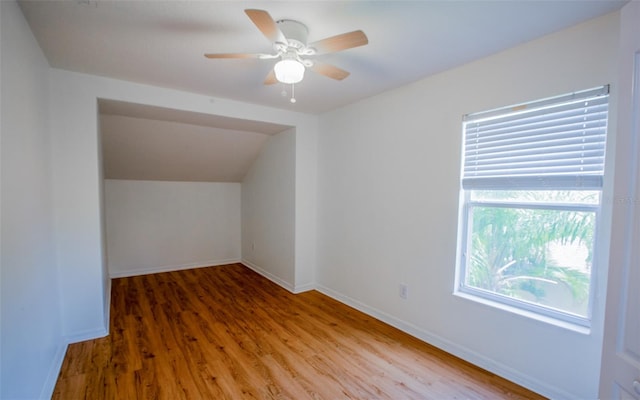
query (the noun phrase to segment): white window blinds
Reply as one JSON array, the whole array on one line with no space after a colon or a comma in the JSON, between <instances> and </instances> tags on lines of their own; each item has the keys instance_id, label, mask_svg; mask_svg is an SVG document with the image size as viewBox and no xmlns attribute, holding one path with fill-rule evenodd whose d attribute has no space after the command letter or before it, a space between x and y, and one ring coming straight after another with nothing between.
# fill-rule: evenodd
<instances>
[{"instance_id":1,"label":"white window blinds","mask_svg":"<svg viewBox=\"0 0 640 400\"><path fill-rule=\"evenodd\" d=\"M464 119L464 161L462 185L464 189L503 189L508 188L528 190L543 189L553 190L568 189L598 189L602 187L608 112L608 85L598 88L517 106L468 115Z\"/></svg>"}]
</instances>

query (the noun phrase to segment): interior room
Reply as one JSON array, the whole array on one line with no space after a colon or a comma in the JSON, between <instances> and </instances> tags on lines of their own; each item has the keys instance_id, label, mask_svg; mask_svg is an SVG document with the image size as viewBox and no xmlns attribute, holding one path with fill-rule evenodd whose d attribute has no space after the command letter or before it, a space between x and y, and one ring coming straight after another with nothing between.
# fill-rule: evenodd
<instances>
[{"instance_id":1,"label":"interior room","mask_svg":"<svg viewBox=\"0 0 640 400\"><path fill-rule=\"evenodd\" d=\"M69 346L110 336L113 279L239 264L295 296L324 296L544 397L561 399L640 398L640 312L638 253L637 207L638 101L640 3L635 1L519 2L455 1L219 2L114 2L106 0L0 1L1 339L0 399L51 398ZM463 127L467 117L568 94L574 96L592 88L606 88L608 110L599 206L593 209L598 221L590 254L587 312L577 317L529 304L522 309L464 292L465 275L461 268L468 197L462 180L465 164ZM299 82L285 83L274 66L290 58L305 71ZM297 40L291 45L269 40L271 24Z\"/></svg>"}]
</instances>

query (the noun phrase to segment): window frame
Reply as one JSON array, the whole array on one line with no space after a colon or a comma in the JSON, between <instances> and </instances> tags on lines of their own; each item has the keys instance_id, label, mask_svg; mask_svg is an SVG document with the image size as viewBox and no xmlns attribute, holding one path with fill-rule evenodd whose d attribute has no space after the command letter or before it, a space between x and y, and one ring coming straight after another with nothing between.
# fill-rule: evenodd
<instances>
[{"instance_id":1,"label":"window frame","mask_svg":"<svg viewBox=\"0 0 640 400\"><path fill-rule=\"evenodd\" d=\"M465 142L467 135L466 126L470 115L503 115L514 110L526 108L526 104L466 115L463 118L462 135L463 139L460 184L460 200L457 255L454 294L468 299L529 317L576 329L587 334L590 330L598 273L596 273L598 256L598 238L600 234L603 193L604 185L598 188L590 187L570 187L562 188L550 187L544 190L555 191L585 190L598 192L598 202L593 204L550 201L546 202L532 202L512 200L471 200L471 192L485 190L478 187L463 187L465 164ZM466 283L468 262L472 244L472 226L473 209L477 207L496 207L518 209L531 209L588 212L594 213L594 226L592 248L593 259L589 274L589 288L586 317L570 312L501 294L492 291L471 286ZM609 86L603 87L528 103L536 105L542 104L547 105L563 99L568 99L580 93L601 91L605 96L609 96ZM527 190L527 188L506 186L502 188L490 188L495 191ZM605 127L605 149L608 127ZM540 188L532 188L529 190L540 190ZM607 99L607 111L609 102ZM604 178L604 166L602 175Z\"/></svg>"}]
</instances>

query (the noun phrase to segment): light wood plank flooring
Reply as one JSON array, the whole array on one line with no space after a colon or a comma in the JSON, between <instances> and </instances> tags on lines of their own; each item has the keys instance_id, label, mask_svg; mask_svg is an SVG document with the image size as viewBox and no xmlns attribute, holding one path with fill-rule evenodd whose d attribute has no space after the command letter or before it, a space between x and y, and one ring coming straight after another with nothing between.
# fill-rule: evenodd
<instances>
[{"instance_id":1,"label":"light wood plank flooring","mask_svg":"<svg viewBox=\"0 0 640 400\"><path fill-rule=\"evenodd\" d=\"M542 399L538 395L439 350L315 291L293 295L240 264L117 279L113 280L110 337L70 345L53 395L55 399L345 399Z\"/></svg>"}]
</instances>

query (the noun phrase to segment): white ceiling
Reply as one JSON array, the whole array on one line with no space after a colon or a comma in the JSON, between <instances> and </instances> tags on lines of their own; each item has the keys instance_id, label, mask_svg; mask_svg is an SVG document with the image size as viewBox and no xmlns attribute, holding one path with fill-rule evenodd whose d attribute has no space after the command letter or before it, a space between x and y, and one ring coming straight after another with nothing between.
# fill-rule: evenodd
<instances>
[{"instance_id":1,"label":"white ceiling","mask_svg":"<svg viewBox=\"0 0 640 400\"><path fill-rule=\"evenodd\" d=\"M18 0L23 12L51 67L148 84L301 112L319 114L517 45L620 8L627 1L607 0L521 0L499 1L469 0L441 1L210 1ZM145 179L237 182L241 179L268 137L289 127L112 101L100 101L100 109L106 177L122 179ZM361 28L369 38L369 45L317 57L352 73L344 81L335 81L309 71L295 89L297 102L292 105L281 93L285 88L281 84L265 86L263 82L275 60L241 59L206 59L203 54L235 52L271 53L271 45L243 11L248 8L265 9L275 19L294 19L308 25L310 42Z\"/></svg>"},{"instance_id":2,"label":"white ceiling","mask_svg":"<svg viewBox=\"0 0 640 400\"><path fill-rule=\"evenodd\" d=\"M19 4L52 67L177 89L218 97L311 113L321 113L536 38L619 8L624 2L609 0L539 0L483 1L479 0L433 1L180 1L47 0L40 1L23 0ZM295 19L309 26L309 42L358 29L363 30L369 39L369 45L319 57L323 61L350 71L352 75L339 82L310 72L296 87L297 104L291 104L281 95L282 85L263 86L263 81L275 61L253 59L215 60L205 59L204 53L234 52L271 53L271 44L244 13L247 8L265 9L276 19Z\"/></svg>"}]
</instances>

